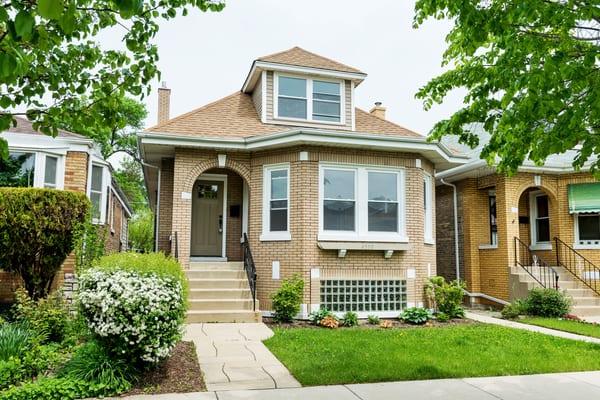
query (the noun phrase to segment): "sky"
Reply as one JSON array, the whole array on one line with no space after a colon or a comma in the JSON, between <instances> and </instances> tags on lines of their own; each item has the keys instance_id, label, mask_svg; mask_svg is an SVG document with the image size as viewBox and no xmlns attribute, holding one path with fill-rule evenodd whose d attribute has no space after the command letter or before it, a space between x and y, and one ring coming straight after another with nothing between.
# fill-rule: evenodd
<instances>
[{"instance_id":1,"label":"sky","mask_svg":"<svg viewBox=\"0 0 600 400\"><path fill-rule=\"evenodd\" d=\"M205 13L195 10L185 17L179 16L173 20L163 22L155 40L159 50L162 79L171 90L171 118L228 95L240 89L254 59L269 54L297 46L357 68L369 75L356 89L356 105L368 111L375 101L381 101L387 109L387 119L426 135L436 121L448 116L461 106L461 97L454 93L444 104L425 112L421 101L413 97L419 88L442 71L441 65L442 55L446 47L445 37L451 26L449 21L429 21L417 30L412 28L414 2L407 0L294 0L227 0L225 9L219 13ZM161 83L157 81L153 84L154 92L145 99L149 113L147 127L156 124L157 95L155 90ZM118 41L119 34L115 33L105 40Z\"/></svg>"}]
</instances>

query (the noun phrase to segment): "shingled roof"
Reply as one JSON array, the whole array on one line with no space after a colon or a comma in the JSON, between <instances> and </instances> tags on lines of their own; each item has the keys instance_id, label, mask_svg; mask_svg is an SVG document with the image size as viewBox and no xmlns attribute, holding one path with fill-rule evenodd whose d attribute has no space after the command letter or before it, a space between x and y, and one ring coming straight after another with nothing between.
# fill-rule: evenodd
<instances>
[{"instance_id":1,"label":"shingled roof","mask_svg":"<svg viewBox=\"0 0 600 400\"><path fill-rule=\"evenodd\" d=\"M308 51L296 46L290 49L261 57L256 60L258 61L306 67L324 69L343 72L356 73L363 73L360 70Z\"/></svg>"},{"instance_id":2,"label":"shingled roof","mask_svg":"<svg viewBox=\"0 0 600 400\"><path fill-rule=\"evenodd\" d=\"M11 126L8 130L8 132L17 133L31 134L40 135L45 135L44 133L34 129L32 122L25 118L16 116L15 119L17 121L17 125L15 127ZM57 135L58 137L81 138L86 138L83 136L78 134L63 130L59 129Z\"/></svg>"},{"instance_id":3,"label":"shingled roof","mask_svg":"<svg viewBox=\"0 0 600 400\"><path fill-rule=\"evenodd\" d=\"M148 132L157 132L169 134L211 137L250 137L282 132L296 129L300 127L286 125L266 124L262 123L253 103L250 95L238 91L233 94L147 129ZM356 132L409 137L422 137L418 134L391 122L375 116L356 107L355 114ZM331 130L348 131L331 127Z\"/></svg>"}]
</instances>

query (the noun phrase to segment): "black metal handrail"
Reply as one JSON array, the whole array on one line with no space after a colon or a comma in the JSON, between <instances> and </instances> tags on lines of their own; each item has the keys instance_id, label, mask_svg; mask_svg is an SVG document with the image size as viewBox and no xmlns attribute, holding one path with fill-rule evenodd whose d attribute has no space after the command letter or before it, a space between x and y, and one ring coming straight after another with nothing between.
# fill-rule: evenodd
<instances>
[{"instance_id":1,"label":"black metal handrail","mask_svg":"<svg viewBox=\"0 0 600 400\"><path fill-rule=\"evenodd\" d=\"M528 245L522 241L517 237L515 237L515 266L523 269L537 282L543 287L558 290L559 286L558 284L559 276L555 270L531 251Z\"/></svg>"},{"instance_id":2,"label":"black metal handrail","mask_svg":"<svg viewBox=\"0 0 600 400\"><path fill-rule=\"evenodd\" d=\"M570 246L557 237L555 237L557 266L558 265L562 267L595 292L600 295L600 269L594 264Z\"/></svg>"},{"instance_id":3,"label":"black metal handrail","mask_svg":"<svg viewBox=\"0 0 600 400\"><path fill-rule=\"evenodd\" d=\"M253 310L256 311L256 283L257 277L255 264L253 258L250 247L249 241L246 233L244 233L242 246L243 250L244 268L246 272L250 289L252 294L253 304Z\"/></svg>"},{"instance_id":4,"label":"black metal handrail","mask_svg":"<svg viewBox=\"0 0 600 400\"><path fill-rule=\"evenodd\" d=\"M178 233L176 230L173 234L173 243L174 257L177 261L179 257L178 242Z\"/></svg>"}]
</instances>

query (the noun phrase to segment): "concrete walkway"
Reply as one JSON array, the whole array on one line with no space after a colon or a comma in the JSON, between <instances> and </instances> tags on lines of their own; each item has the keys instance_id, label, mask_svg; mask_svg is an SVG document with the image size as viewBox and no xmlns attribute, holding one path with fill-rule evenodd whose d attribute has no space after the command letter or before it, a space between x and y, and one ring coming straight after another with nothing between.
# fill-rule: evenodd
<instances>
[{"instance_id":1,"label":"concrete walkway","mask_svg":"<svg viewBox=\"0 0 600 400\"><path fill-rule=\"evenodd\" d=\"M470 311L465 313L466 318L485 323L492 324L535 332L558 337L575 340L598 344L600 344L600 339L556 330L507 320L494 317L480 313Z\"/></svg>"},{"instance_id":2,"label":"concrete walkway","mask_svg":"<svg viewBox=\"0 0 600 400\"><path fill-rule=\"evenodd\" d=\"M125 398L129 400L309 400L367 400L404 399L416 400L435 399L479 400L541 400L600 399L600 371L594 372L568 373L519 376L414 381L367 384L326 386L268 390L253 390L218 392L136 396Z\"/></svg>"},{"instance_id":3,"label":"concrete walkway","mask_svg":"<svg viewBox=\"0 0 600 400\"><path fill-rule=\"evenodd\" d=\"M268 389L301 387L283 364L266 348L262 341L272 336L273 332L263 323L200 323L187 325L184 339L195 343L200 364L208 391L242 390L247 389Z\"/></svg>"}]
</instances>

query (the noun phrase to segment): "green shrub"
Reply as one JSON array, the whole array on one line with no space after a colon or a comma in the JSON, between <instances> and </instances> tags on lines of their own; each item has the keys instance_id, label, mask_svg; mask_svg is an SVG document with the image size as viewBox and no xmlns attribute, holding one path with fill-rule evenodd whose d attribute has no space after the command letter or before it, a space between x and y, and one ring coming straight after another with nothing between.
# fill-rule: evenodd
<instances>
[{"instance_id":1,"label":"green shrub","mask_svg":"<svg viewBox=\"0 0 600 400\"><path fill-rule=\"evenodd\" d=\"M0 264L3 270L16 273L22 278L24 286L31 297L36 300L47 296L55 277L67 255L73 250L75 233L79 224L84 221L90 204L85 194L60 190L25 188L0 188Z\"/></svg>"},{"instance_id":2,"label":"green shrub","mask_svg":"<svg viewBox=\"0 0 600 400\"><path fill-rule=\"evenodd\" d=\"M439 313L435 314L435 319L439 322L443 322L441 323L447 322L451 319L448 314L447 314L443 312L437 312Z\"/></svg>"},{"instance_id":3,"label":"green shrub","mask_svg":"<svg viewBox=\"0 0 600 400\"><path fill-rule=\"evenodd\" d=\"M154 245L154 215L148 207L137 211L129 223L129 236L128 236L132 249L142 252L151 252Z\"/></svg>"},{"instance_id":4,"label":"green shrub","mask_svg":"<svg viewBox=\"0 0 600 400\"><path fill-rule=\"evenodd\" d=\"M505 306L501 311L502 318L512 320L510 319L515 319L526 312L526 306L521 300L517 300L512 303Z\"/></svg>"},{"instance_id":5,"label":"green shrub","mask_svg":"<svg viewBox=\"0 0 600 400\"><path fill-rule=\"evenodd\" d=\"M102 226L93 223L91 213L88 213L83 223L81 223L76 231L74 240L75 266L76 272L80 273L89 268L101 257L105 254L105 247L107 230Z\"/></svg>"},{"instance_id":6,"label":"green shrub","mask_svg":"<svg viewBox=\"0 0 600 400\"><path fill-rule=\"evenodd\" d=\"M561 317L569 313L573 301L563 293L557 290L551 289L534 288L529 292L528 296L524 302L526 314L544 317Z\"/></svg>"},{"instance_id":7,"label":"green shrub","mask_svg":"<svg viewBox=\"0 0 600 400\"><path fill-rule=\"evenodd\" d=\"M411 307L413 308L408 308L401 313L399 317L402 321L418 325L424 324L432 318L432 313L427 309L419 307Z\"/></svg>"},{"instance_id":8,"label":"green shrub","mask_svg":"<svg viewBox=\"0 0 600 400\"><path fill-rule=\"evenodd\" d=\"M290 322L299 313L303 295L304 285L304 281L299 276L295 275L292 278L283 280L280 288L272 296L272 302L274 313L274 319L279 322Z\"/></svg>"},{"instance_id":9,"label":"green shrub","mask_svg":"<svg viewBox=\"0 0 600 400\"><path fill-rule=\"evenodd\" d=\"M79 280L79 300L81 313L94 337L119 358L124 358L135 364L155 364L166 358L181 338L186 312L187 290L187 281L179 265L176 261L161 254L120 253L103 257L98 261L97 266L81 274Z\"/></svg>"},{"instance_id":10,"label":"green shrub","mask_svg":"<svg viewBox=\"0 0 600 400\"><path fill-rule=\"evenodd\" d=\"M60 342L64 339L71 317L60 292L56 291L46 298L35 301L31 299L26 291L22 289L18 289L15 293L16 302L13 311L15 320L25 324L39 335L45 339L42 341Z\"/></svg>"},{"instance_id":11,"label":"green shrub","mask_svg":"<svg viewBox=\"0 0 600 400\"><path fill-rule=\"evenodd\" d=\"M426 285L426 293L434 309L439 312L447 314L449 318L464 318L464 310L461 304L463 299L465 284L457 280L447 283L443 277L439 276L434 277L430 278Z\"/></svg>"},{"instance_id":12,"label":"green shrub","mask_svg":"<svg viewBox=\"0 0 600 400\"><path fill-rule=\"evenodd\" d=\"M380 323L380 319L378 316L374 315L369 315L368 314L367 319L368 324L373 325L379 325Z\"/></svg>"},{"instance_id":13,"label":"green shrub","mask_svg":"<svg viewBox=\"0 0 600 400\"><path fill-rule=\"evenodd\" d=\"M0 360L0 391L16 385L28 378L27 374L22 362L19 358L12 358L5 360Z\"/></svg>"},{"instance_id":14,"label":"green shrub","mask_svg":"<svg viewBox=\"0 0 600 400\"><path fill-rule=\"evenodd\" d=\"M65 377L75 380L79 380L103 384L109 387L116 387L128 389L135 380L137 372L133 366L127 360L120 358L116 358L109 353L102 345L95 341L90 341L81 346L70 360L58 374L59 377Z\"/></svg>"},{"instance_id":15,"label":"green shrub","mask_svg":"<svg viewBox=\"0 0 600 400\"><path fill-rule=\"evenodd\" d=\"M348 327L353 327L358 325L358 316L355 312L349 311L344 314L343 319L342 325Z\"/></svg>"},{"instance_id":16,"label":"green shrub","mask_svg":"<svg viewBox=\"0 0 600 400\"><path fill-rule=\"evenodd\" d=\"M15 386L21 383L34 378L40 374L56 368L60 365L65 362L67 355L56 345L35 345L18 357L12 357L7 360L0 361L0 390Z\"/></svg>"},{"instance_id":17,"label":"green shrub","mask_svg":"<svg viewBox=\"0 0 600 400\"><path fill-rule=\"evenodd\" d=\"M327 308L323 307L318 310L310 313L308 318L311 323L315 325L319 325L322 320L327 317L333 316L333 315Z\"/></svg>"},{"instance_id":18,"label":"green shrub","mask_svg":"<svg viewBox=\"0 0 600 400\"><path fill-rule=\"evenodd\" d=\"M115 395L127 390L129 387L110 387L104 384L100 383L81 380L75 380L68 378L42 378L35 381L14 387L0 393L0 400L70 400L93 397L102 397Z\"/></svg>"},{"instance_id":19,"label":"green shrub","mask_svg":"<svg viewBox=\"0 0 600 400\"><path fill-rule=\"evenodd\" d=\"M7 361L12 358L18 358L23 356L32 346L36 335L30 330L19 324L11 324L5 323L0 325L0 361Z\"/></svg>"}]
</instances>

